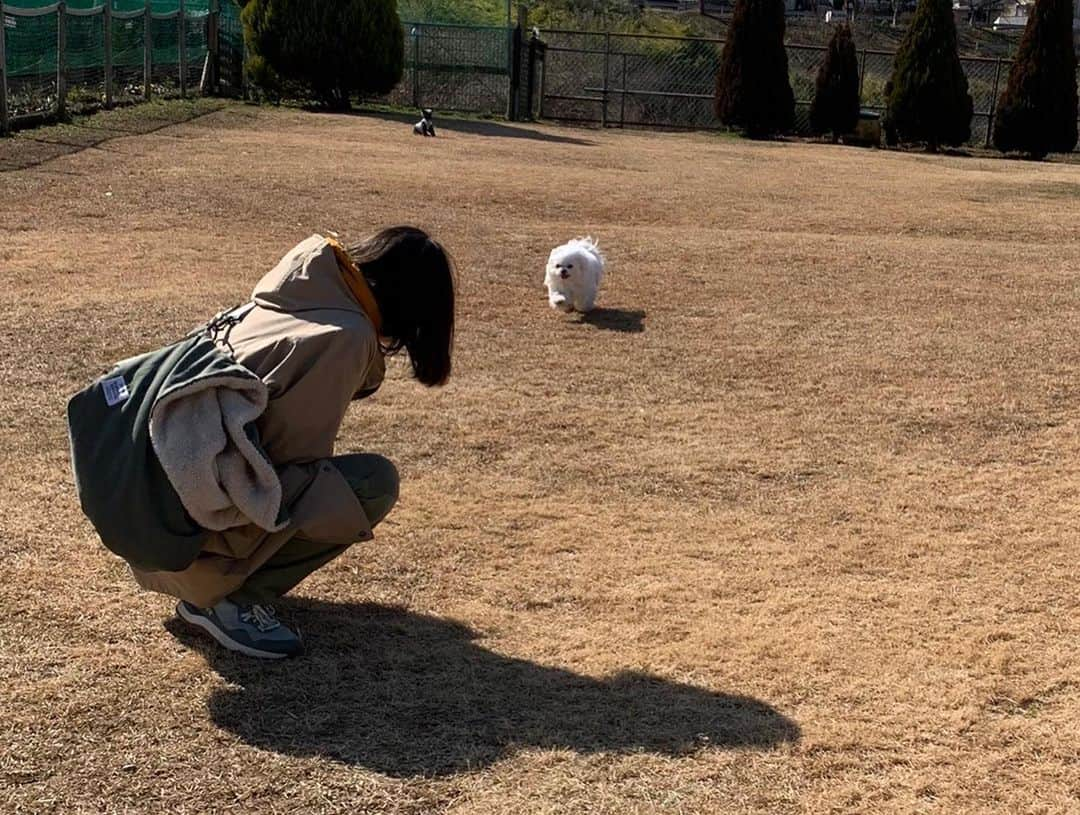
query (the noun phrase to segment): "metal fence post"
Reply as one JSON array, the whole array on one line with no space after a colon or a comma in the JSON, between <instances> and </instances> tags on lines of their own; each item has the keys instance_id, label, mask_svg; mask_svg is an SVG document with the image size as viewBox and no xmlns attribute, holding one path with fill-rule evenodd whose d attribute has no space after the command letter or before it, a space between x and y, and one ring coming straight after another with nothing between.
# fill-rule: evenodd
<instances>
[{"instance_id":1,"label":"metal fence post","mask_svg":"<svg viewBox=\"0 0 1080 815\"><path fill-rule=\"evenodd\" d=\"M420 49L421 27L419 23L413 26L411 33L413 41L412 100L413 107L420 108L420 82L419 78L420 66Z\"/></svg>"},{"instance_id":2,"label":"metal fence post","mask_svg":"<svg viewBox=\"0 0 1080 815\"><path fill-rule=\"evenodd\" d=\"M507 117L509 121L517 121L519 117L521 80L522 29L520 25L512 30L511 37L510 60L508 82L508 94Z\"/></svg>"},{"instance_id":3,"label":"metal fence post","mask_svg":"<svg viewBox=\"0 0 1080 815\"><path fill-rule=\"evenodd\" d=\"M146 0L144 12L144 62L143 66L144 74L144 99L149 102L152 92L151 87L152 65L152 49L153 45L152 34L152 11L151 0Z\"/></svg>"},{"instance_id":4,"label":"metal fence post","mask_svg":"<svg viewBox=\"0 0 1080 815\"><path fill-rule=\"evenodd\" d=\"M539 105L538 103L538 118L545 119L545 100L547 76L546 64L547 60L546 45L542 52L542 58L540 66Z\"/></svg>"},{"instance_id":5,"label":"metal fence post","mask_svg":"<svg viewBox=\"0 0 1080 815\"><path fill-rule=\"evenodd\" d=\"M7 89L6 56L5 40L6 36L6 27L3 0L0 0L0 136L8 134L9 128Z\"/></svg>"},{"instance_id":6,"label":"metal fence post","mask_svg":"<svg viewBox=\"0 0 1080 815\"><path fill-rule=\"evenodd\" d=\"M511 15L511 3L507 1L506 38L506 62L507 84L507 103L505 112L506 118L512 120L513 102L513 86L512 65L514 54L514 43L513 39L514 33L512 28Z\"/></svg>"},{"instance_id":7,"label":"metal fence post","mask_svg":"<svg viewBox=\"0 0 1080 815\"><path fill-rule=\"evenodd\" d=\"M992 134L997 103L999 96L999 87L1001 71L1003 60L1000 56L996 62L994 83L989 112L987 115L987 131L985 143L985 147L990 148L992 141Z\"/></svg>"},{"instance_id":8,"label":"metal fence post","mask_svg":"<svg viewBox=\"0 0 1080 815\"><path fill-rule=\"evenodd\" d=\"M610 32L605 32L604 57L604 74L602 88L602 100L601 123L601 127L607 127L608 123L609 72L611 47L610 46Z\"/></svg>"},{"instance_id":9,"label":"metal fence post","mask_svg":"<svg viewBox=\"0 0 1080 815\"><path fill-rule=\"evenodd\" d=\"M528 53L526 81L526 102L525 119L530 121L533 119L534 79L534 75L536 55L536 38L535 32L530 35Z\"/></svg>"},{"instance_id":10,"label":"metal fence post","mask_svg":"<svg viewBox=\"0 0 1080 815\"><path fill-rule=\"evenodd\" d=\"M528 27L528 7L522 3L517 6L516 23L511 33L510 63L508 67L509 71L509 81L508 118L512 121L517 121L523 118L531 118L531 115L524 115L521 110L522 94L522 60L525 53L524 41L524 33Z\"/></svg>"},{"instance_id":11,"label":"metal fence post","mask_svg":"<svg viewBox=\"0 0 1080 815\"><path fill-rule=\"evenodd\" d=\"M187 71L186 26L186 17L185 4L184 0L178 0L178 10L177 14L178 26L178 54L179 88L180 97L184 99L186 95Z\"/></svg>"},{"instance_id":12,"label":"metal fence post","mask_svg":"<svg viewBox=\"0 0 1080 815\"><path fill-rule=\"evenodd\" d=\"M246 102L249 98L249 81L247 68L249 59L248 46L246 36L241 36L241 73L240 77L241 85L241 96Z\"/></svg>"},{"instance_id":13,"label":"metal fence post","mask_svg":"<svg viewBox=\"0 0 1080 815\"><path fill-rule=\"evenodd\" d=\"M67 92L65 59L66 53L66 4L65 0L60 0L57 7L58 22L57 41L57 116L63 118L66 114L66 96Z\"/></svg>"},{"instance_id":14,"label":"metal fence post","mask_svg":"<svg viewBox=\"0 0 1080 815\"><path fill-rule=\"evenodd\" d=\"M113 65L112 42L112 0L105 0L102 13L103 17L105 90L105 107L110 108L113 104Z\"/></svg>"},{"instance_id":15,"label":"metal fence post","mask_svg":"<svg viewBox=\"0 0 1080 815\"><path fill-rule=\"evenodd\" d=\"M625 112L627 92L627 55L624 51L622 55L621 88L620 115L620 128L625 128Z\"/></svg>"},{"instance_id":16,"label":"metal fence post","mask_svg":"<svg viewBox=\"0 0 1080 815\"><path fill-rule=\"evenodd\" d=\"M207 47L207 55L209 74L209 94L214 95L220 94L220 9L218 0L210 0L206 25Z\"/></svg>"},{"instance_id":17,"label":"metal fence post","mask_svg":"<svg viewBox=\"0 0 1080 815\"><path fill-rule=\"evenodd\" d=\"M862 99L866 68L867 52L864 48L861 55L860 65L859 86L859 90L860 104Z\"/></svg>"}]
</instances>

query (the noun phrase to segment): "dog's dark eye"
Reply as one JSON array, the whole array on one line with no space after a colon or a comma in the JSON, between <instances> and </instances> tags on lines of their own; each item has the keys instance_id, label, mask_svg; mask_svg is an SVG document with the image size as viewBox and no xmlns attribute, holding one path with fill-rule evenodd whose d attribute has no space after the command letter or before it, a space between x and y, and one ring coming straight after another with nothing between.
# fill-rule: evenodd
<instances>
[{"instance_id":1,"label":"dog's dark eye","mask_svg":"<svg viewBox=\"0 0 1080 815\"><path fill-rule=\"evenodd\" d=\"M568 270L573 268L573 264L566 264L564 268L565 268Z\"/></svg>"}]
</instances>

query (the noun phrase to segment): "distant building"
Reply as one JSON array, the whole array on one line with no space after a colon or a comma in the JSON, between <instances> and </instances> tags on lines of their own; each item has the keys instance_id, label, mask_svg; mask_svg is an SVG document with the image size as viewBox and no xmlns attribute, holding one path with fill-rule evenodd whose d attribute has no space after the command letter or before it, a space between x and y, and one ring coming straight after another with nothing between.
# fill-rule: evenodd
<instances>
[{"instance_id":1,"label":"distant building","mask_svg":"<svg viewBox=\"0 0 1080 815\"><path fill-rule=\"evenodd\" d=\"M1022 28L1026 26L1030 10L1034 7L1034 3L1030 0L1018 0L1007 5L1003 14L994 19L993 24L994 30L1005 30Z\"/></svg>"},{"instance_id":2,"label":"distant building","mask_svg":"<svg viewBox=\"0 0 1080 815\"><path fill-rule=\"evenodd\" d=\"M991 23L995 31L1018 31L1026 27L1030 13L1033 9L1035 4L1034 0L954 0L953 5L955 17L958 23L967 20L980 20ZM1080 0L1074 0L1074 30L1080 28L1080 23L1077 19L1080 14Z\"/></svg>"},{"instance_id":3,"label":"distant building","mask_svg":"<svg viewBox=\"0 0 1080 815\"><path fill-rule=\"evenodd\" d=\"M734 5L735 0L688 0L638 0L638 7L662 11L701 11L707 14L716 15L730 13ZM784 0L786 9L794 12L799 7L796 0Z\"/></svg>"}]
</instances>

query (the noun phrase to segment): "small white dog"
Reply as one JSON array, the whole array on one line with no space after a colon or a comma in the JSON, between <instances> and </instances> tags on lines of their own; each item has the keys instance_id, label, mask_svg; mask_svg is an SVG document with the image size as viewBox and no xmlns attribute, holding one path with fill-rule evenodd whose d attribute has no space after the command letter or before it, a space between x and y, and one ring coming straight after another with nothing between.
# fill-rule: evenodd
<instances>
[{"instance_id":1,"label":"small white dog","mask_svg":"<svg viewBox=\"0 0 1080 815\"><path fill-rule=\"evenodd\" d=\"M545 281L550 307L569 312L576 311L584 313L593 309L605 268L605 259L596 242L590 237L572 240L556 248L550 253L546 268Z\"/></svg>"}]
</instances>

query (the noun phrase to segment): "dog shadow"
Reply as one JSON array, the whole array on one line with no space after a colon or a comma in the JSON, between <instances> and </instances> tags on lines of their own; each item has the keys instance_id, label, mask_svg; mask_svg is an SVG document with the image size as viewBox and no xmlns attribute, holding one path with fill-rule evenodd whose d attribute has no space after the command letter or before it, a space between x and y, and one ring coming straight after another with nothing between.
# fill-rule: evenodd
<instances>
[{"instance_id":1,"label":"dog shadow","mask_svg":"<svg viewBox=\"0 0 1080 815\"><path fill-rule=\"evenodd\" d=\"M493 138L523 139L542 142L588 147L597 145L595 141L536 129L522 124L506 124L494 121L478 119L455 118L452 112L442 114L436 109L434 113L434 123L437 133L444 131ZM419 114L393 112L360 108L349 111L348 115L399 122L411 126L418 120Z\"/></svg>"},{"instance_id":2,"label":"dog shadow","mask_svg":"<svg viewBox=\"0 0 1080 815\"><path fill-rule=\"evenodd\" d=\"M710 748L769 749L799 739L799 726L762 701L673 682L636 671L599 679L498 654L477 644L478 635L461 623L379 605L335 604L300 600L290 609L311 653L299 659L265 663L229 653L174 619L165 625L181 642L199 651L229 685L216 690L207 703L213 722L251 746L296 756L321 756L395 777L445 776L487 767L523 748L568 749L581 754L646 752L675 757Z\"/></svg>"},{"instance_id":3,"label":"dog shadow","mask_svg":"<svg viewBox=\"0 0 1080 815\"><path fill-rule=\"evenodd\" d=\"M639 310L630 310L607 308L596 308L580 316L579 324L588 324L600 329L625 333L640 333L644 331L644 320L646 312Z\"/></svg>"}]
</instances>

